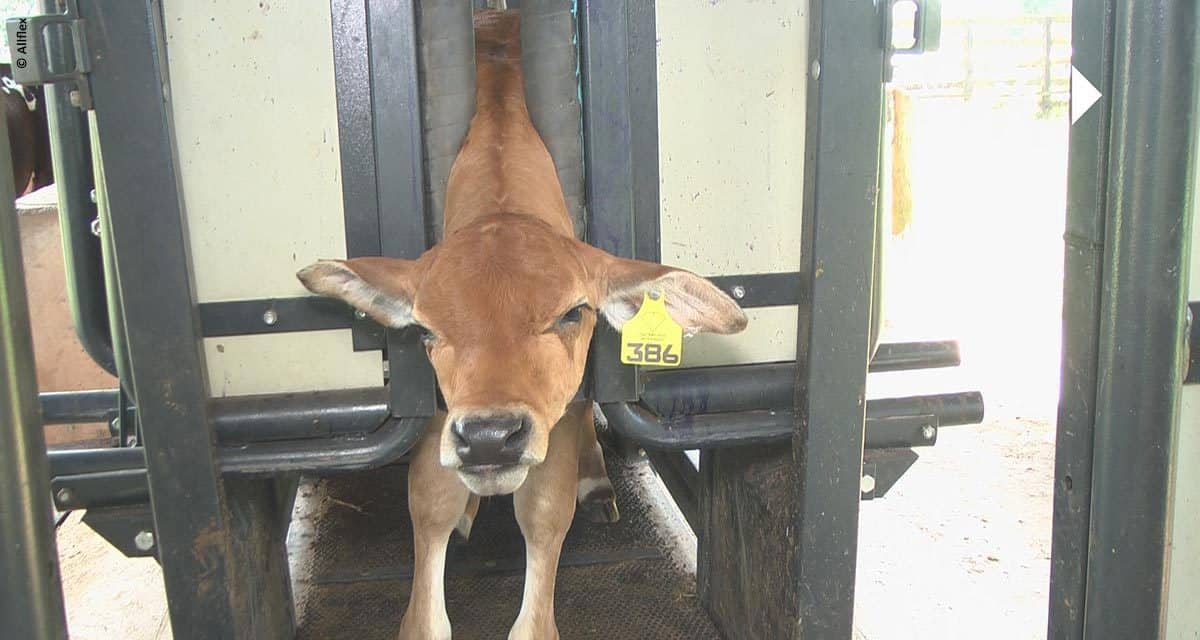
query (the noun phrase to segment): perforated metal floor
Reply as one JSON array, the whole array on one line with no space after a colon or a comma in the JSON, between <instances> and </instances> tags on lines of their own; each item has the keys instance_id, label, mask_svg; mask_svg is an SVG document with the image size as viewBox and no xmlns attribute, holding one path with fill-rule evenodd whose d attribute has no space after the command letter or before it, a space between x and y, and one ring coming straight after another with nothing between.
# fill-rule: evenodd
<instances>
[{"instance_id":1,"label":"perforated metal floor","mask_svg":"<svg viewBox=\"0 0 1200 640\"><path fill-rule=\"evenodd\" d=\"M300 505L290 538L300 640L394 640L410 590L412 543L405 493L405 467L392 467L369 473L324 479L301 488ZM578 516L565 542L557 583L555 609L560 635L564 640L650 638L700 640L720 637L695 597L694 576L682 572L666 555L650 521L651 506L639 496L639 474L646 473L645 463L609 464L617 493L622 522L606 525L590 524ZM484 499L469 542L452 542L447 563L446 597L455 640L505 638L519 610L524 576L524 545L512 512L511 497Z\"/></svg>"}]
</instances>

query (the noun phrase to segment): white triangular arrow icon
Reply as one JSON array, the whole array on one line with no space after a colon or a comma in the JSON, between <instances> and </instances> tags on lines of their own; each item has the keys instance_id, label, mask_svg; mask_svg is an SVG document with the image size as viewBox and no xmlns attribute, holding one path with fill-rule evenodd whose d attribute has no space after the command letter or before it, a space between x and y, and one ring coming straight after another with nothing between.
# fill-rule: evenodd
<instances>
[{"instance_id":1,"label":"white triangular arrow icon","mask_svg":"<svg viewBox=\"0 0 1200 640\"><path fill-rule=\"evenodd\" d=\"M1073 125L1101 98L1101 94L1091 82L1072 65L1071 100L1071 120Z\"/></svg>"}]
</instances>

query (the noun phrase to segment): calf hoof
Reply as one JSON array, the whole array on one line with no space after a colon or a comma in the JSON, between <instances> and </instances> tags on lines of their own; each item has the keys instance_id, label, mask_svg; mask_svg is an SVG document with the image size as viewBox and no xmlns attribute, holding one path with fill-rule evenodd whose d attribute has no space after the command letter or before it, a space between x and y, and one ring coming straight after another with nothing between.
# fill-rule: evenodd
<instances>
[{"instance_id":1,"label":"calf hoof","mask_svg":"<svg viewBox=\"0 0 1200 640\"><path fill-rule=\"evenodd\" d=\"M614 492L611 485L605 485L594 489L579 499L578 508L579 513L589 522L600 524L609 524L618 522L620 518Z\"/></svg>"},{"instance_id":2,"label":"calf hoof","mask_svg":"<svg viewBox=\"0 0 1200 640\"><path fill-rule=\"evenodd\" d=\"M429 624L410 624L407 614L401 624L397 640L453 640L448 619Z\"/></svg>"},{"instance_id":3,"label":"calf hoof","mask_svg":"<svg viewBox=\"0 0 1200 640\"><path fill-rule=\"evenodd\" d=\"M547 629L535 629L530 626L523 625L518 622L510 631L508 636L508 640L560 640L560 636L558 631L556 625L552 624Z\"/></svg>"}]
</instances>

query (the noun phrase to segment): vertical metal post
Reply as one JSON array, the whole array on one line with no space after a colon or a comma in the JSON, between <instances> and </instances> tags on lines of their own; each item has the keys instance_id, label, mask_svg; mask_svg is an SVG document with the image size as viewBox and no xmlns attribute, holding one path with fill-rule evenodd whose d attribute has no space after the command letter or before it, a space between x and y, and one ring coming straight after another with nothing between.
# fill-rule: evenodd
<instances>
[{"instance_id":1,"label":"vertical metal post","mask_svg":"<svg viewBox=\"0 0 1200 640\"><path fill-rule=\"evenodd\" d=\"M797 349L796 414L792 453L795 464L794 571L800 613L795 638L850 638L852 634L858 525L865 414L865 386L869 357L875 231L882 127L884 52L881 38L884 15L876 3L815 0L811 5L808 106L805 163L805 191L801 254L803 259Z\"/></svg>"},{"instance_id":2,"label":"vertical metal post","mask_svg":"<svg viewBox=\"0 0 1200 640\"><path fill-rule=\"evenodd\" d=\"M369 44L366 0L330 0L338 117L338 127L347 257L380 256L380 225L371 94ZM352 326L354 350L382 349L386 341L384 329L369 318L355 315Z\"/></svg>"},{"instance_id":3,"label":"vertical metal post","mask_svg":"<svg viewBox=\"0 0 1200 640\"><path fill-rule=\"evenodd\" d=\"M278 563L285 550L268 528L283 526L256 518L239 520L235 515L275 497L248 490L226 491L218 465L197 310L191 274L184 208L179 187L161 6L160 1L80 3L92 62L91 83L99 144L103 150L112 243L124 314L125 336L142 433L155 527L154 545L162 567L174 635L205 639L289 637L292 633L286 562ZM232 516L226 502L237 508Z\"/></svg>"},{"instance_id":4,"label":"vertical metal post","mask_svg":"<svg viewBox=\"0 0 1200 640\"><path fill-rule=\"evenodd\" d=\"M588 206L587 239L592 244L619 257L657 259L657 113L640 112L635 116L631 110L631 75L644 80L648 72L644 65L631 69L631 47L636 43L644 44L647 31L643 26L631 33L630 6L638 0L581 0L580 7L581 78L584 106L586 193ZM598 327L590 358L594 397L601 402L632 401L637 399L637 368L619 363L619 340L616 332L603 325ZM653 18L653 2L640 2L639 16ZM649 101L643 87L636 96L641 110L657 104ZM653 212L653 222L636 218L649 207ZM650 46L639 49L653 61L653 39ZM645 130L646 123L653 123L654 131ZM633 167L644 174L638 178ZM644 154L653 149L652 159Z\"/></svg>"},{"instance_id":5,"label":"vertical metal post","mask_svg":"<svg viewBox=\"0 0 1200 640\"><path fill-rule=\"evenodd\" d=\"M1084 621L1084 638L1159 638L1164 626L1164 598L1174 455L1183 375L1186 278L1194 196L1196 138L1200 125L1197 109L1200 9L1193 0L1158 0L1149 11L1142 3L1125 0L1115 2L1110 144L1108 158L1106 245L1098 354L1090 529Z\"/></svg>"},{"instance_id":6,"label":"vertical metal post","mask_svg":"<svg viewBox=\"0 0 1200 640\"><path fill-rule=\"evenodd\" d=\"M7 153L0 153L0 394L0 504L0 579L3 585L0 610L5 636L33 640L59 640L67 637L63 599L51 512L48 466L38 400L31 332L12 182L11 159ZM8 147L7 125L0 120L0 150Z\"/></svg>"},{"instance_id":7,"label":"vertical metal post","mask_svg":"<svg viewBox=\"0 0 1200 640\"><path fill-rule=\"evenodd\" d=\"M367 4L367 29L370 57L370 80L375 142L378 208L380 215L380 247L383 256L414 259L420 256L428 246L426 231L421 108L414 0L378 0ZM431 416L436 409L435 376L414 331L388 331L387 343L392 396L391 405L394 415L410 417Z\"/></svg>"},{"instance_id":8,"label":"vertical metal post","mask_svg":"<svg viewBox=\"0 0 1200 640\"><path fill-rule=\"evenodd\" d=\"M1105 231L1106 187L1108 179L1108 157L1112 80L1112 1L1075 0L1072 18L1072 63L1075 69L1097 87L1102 97L1071 126L1069 141L1067 210L1064 243L1063 335L1060 394L1057 428L1048 637L1057 640L1083 640L1083 618L1091 505L1093 445Z\"/></svg>"}]
</instances>

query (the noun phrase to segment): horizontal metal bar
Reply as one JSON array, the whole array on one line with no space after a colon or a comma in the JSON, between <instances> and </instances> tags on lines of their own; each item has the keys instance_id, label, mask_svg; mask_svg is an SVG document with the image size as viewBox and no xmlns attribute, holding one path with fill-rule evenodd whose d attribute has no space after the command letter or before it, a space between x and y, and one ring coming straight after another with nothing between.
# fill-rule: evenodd
<instances>
[{"instance_id":1,"label":"horizontal metal bar","mask_svg":"<svg viewBox=\"0 0 1200 640\"><path fill-rule=\"evenodd\" d=\"M775 363L652 371L643 373L641 399L659 415L668 418L680 415L768 409L783 409L792 407L796 366L794 362ZM872 372L906 370L954 366L959 364L958 346L953 341L881 344L868 369Z\"/></svg>"},{"instance_id":2,"label":"horizontal metal bar","mask_svg":"<svg viewBox=\"0 0 1200 640\"><path fill-rule=\"evenodd\" d=\"M255 442L328 436L346 433L366 433L376 430L389 414L386 387L218 398L211 402L215 430L221 442ZM51 424L107 420L118 413L119 391L112 390L41 393L39 397L46 423Z\"/></svg>"},{"instance_id":3,"label":"horizontal metal bar","mask_svg":"<svg viewBox=\"0 0 1200 640\"><path fill-rule=\"evenodd\" d=\"M349 472L369 470L394 462L410 450L424 430L429 418L399 418L390 420L373 433L363 436L344 436L337 438L265 442L221 447L219 458L221 472L240 475L270 475L292 472Z\"/></svg>"},{"instance_id":4,"label":"horizontal metal bar","mask_svg":"<svg viewBox=\"0 0 1200 640\"><path fill-rule=\"evenodd\" d=\"M65 424L109 421L118 414L119 391L115 389L92 390L57 392L41 392L39 398L44 424Z\"/></svg>"},{"instance_id":5,"label":"horizontal metal bar","mask_svg":"<svg viewBox=\"0 0 1200 640\"><path fill-rule=\"evenodd\" d=\"M634 403L610 403L602 408L611 428L619 434L643 447L673 450L717 448L786 441L792 437L794 416L791 410L754 410L679 416L663 420L647 407ZM865 448L875 449L902 446L926 446L936 441L936 430L940 427L982 422L984 412L982 395L978 391L930 396L871 400L867 402ZM927 426L933 429L932 436L928 435Z\"/></svg>"},{"instance_id":6,"label":"horizontal metal bar","mask_svg":"<svg viewBox=\"0 0 1200 640\"><path fill-rule=\"evenodd\" d=\"M929 342L885 343L879 345L870 363L869 372L877 372L904 371L959 366L961 362L959 347L956 341L931 341Z\"/></svg>"},{"instance_id":7,"label":"horizontal metal bar","mask_svg":"<svg viewBox=\"0 0 1200 640\"><path fill-rule=\"evenodd\" d=\"M393 463L409 451L422 434L428 418L401 418L389 420L373 433L363 435L249 443L220 446L218 460L222 473L243 476L260 476L299 472L317 472L326 473L363 471ZM144 449L138 447L57 451L49 451L51 483L55 493L55 503L62 509L75 509L133 503L147 498Z\"/></svg>"},{"instance_id":8,"label":"horizontal metal bar","mask_svg":"<svg viewBox=\"0 0 1200 640\"><path fill-rule=\"evenodd\" d=\"M260 299L204 303L199 305L202 330L204 337L219 337L327 330L351 328L355 320L353 310L338 299L307 297ZM714 276L709 278L744 308L797 305L799 301L798 272Z\"/></svg>"},{"instance_id":9,"label":"horizontal metal bar","mask_svg":"<svg viewBox=\"0 0 1200 640\"><path fill-rule=\"evenodd\" d=\"M320 437L350 433L368 433L376 430L389 415L386 386L371 388L248 396L214 399L212 413L217 436L222 443L255 442Z\"/></svg>"},{"instance_id":10,"label":"horizontal metal bar","mask_svg":"<svg viewBox=\"0 0 1200 640\"><path fill-rule=\"evenodd\" d=\"M265 299L204 303L199 305L202 334L206 337L217 337L326 330L350 328L354 317L353 310L340 300L316 297L297 297L293 298Z\"/></svg>"},{"instance_id":11,"label":"horizontal metal bar","mask_svg":"<svg viewBox=\"0 0 1200 640\"><path fill-rule=\"evenodd\" d=\"M145 469L144 450L140 447L62 450L53 450L49 452L51 478L84 475L93 475L133 469Z\"/></svg>"},{"instance_id":12,"label":"horizontal metal bar","mask_svg":"<svg viewBox=\"0 0 1200 640\"><path fill-rule=\"evenodd\" d=\"M51 488L55 506L60 512L77 509L149 503L149 493L146 472L143 459L141 468L123 469L90 474L61 476L52 478Z\"/></svg>"},{"instance_id":13,"label":"horizontal metal bar","mask_svg":"<svg viewBox=\"0 0 1200 640\"><path fill-rule=\"evenodd\" d=\"M776 306L791 306L798 305L800 300L800 290L801 274L797 272L775 273L711 276L710 280L734 299L744 308L754 308Z\"/></svg>"}]
</instances>

